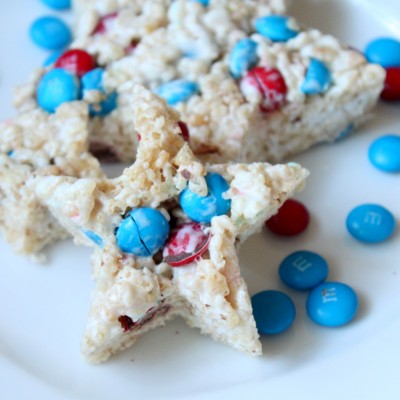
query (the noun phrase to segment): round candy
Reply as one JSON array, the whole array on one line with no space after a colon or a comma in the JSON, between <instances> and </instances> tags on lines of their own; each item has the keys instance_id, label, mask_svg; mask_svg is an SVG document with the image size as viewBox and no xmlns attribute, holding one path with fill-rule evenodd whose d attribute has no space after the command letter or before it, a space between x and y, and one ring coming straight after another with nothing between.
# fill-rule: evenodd
<instances>
[{"instance_id":1,"label":"round candy","mask_svg":"<svg viewBox=\"0 0 400 400\"><path fill-rule=\"evenodd\" d=\"M72 37L71 32L67 25L60 19L56 17L47 16L36 19L31 26L29 32L31 38L34 43L43 48L49 50L58 50L63 48L67 46L70 42Z\"/></svg>"},{"instance_id":2,"label":"round candy","mask_svg":"<svg viewBox=\"0 0 400 400\"><path fill-rule=\"evenodd\" d=\"M324 258L318 254L310 251L296 251L285 258L280 265L279 270L280 279L291 288L299 290L307 290L313 288L324 281L328 275L328 265Z\"/></svg>"},{"instance_id":3,"label":"round candy","mask_svg":"<svg viewBox=\"0 0 400 400\"><path fill-rule=\"evenodd\" d=\"M229 63L230 71L234 78L239 78L251 68L255 66L258 61L257 50L258 44L251 39L245 38L238 41L232 50L230 55L230 59Z\"/></svg>"},{"instance_id":4,"label":"round candy","mask_svg":"<svg viewBox=\"0 0 400 400\"><path fill-rule=\"evenodd\" d=\"M115 12L106 15L100 18L98 22L93 31L93 34L103 34L107 32L112 26L118 14L119 13Z\"/></svg>"},{"instance_id":5,"label":"round candy","mask_svg":"<svg viewBox=\"0 0 400 400\"><path fill-rule=\"evenodd\" d=\"M370 146L368 154L370 162L377 168L383 171L388 172L400 172L400 135L385 135L375 140Z\"/></svg>"},{"instance_id":6,"label":"round candy","mask_svg":"<svg viewBox=\"0 0 400 400\"><path fill-rule=\"evenodd\" d=\"M95 68L95 62L92 56L83 50L77 49L72 49L65 52L58 58L55 64L55 68L61 68L70 72L80 77Z\"/></svg>"},{"instance_id":7,"label":"round candy","mask_svg":"<svg viewBox=\"0 0 400 400\"><path fill-rule=\"evenodd\" d=\"M259 334L277 334L286 331L291 326L295 319L296 311L293 301L285 294L281 292L272 290L260 292L254 295L251 300L253 309L253 314Z\"/></svg>"},{"instance_id":8,"label":"round candy","mask_svg":"<svg viewBox=\"0 0 400 400\"><path fill-rule=\"evenodd\" d=\"M189 142L190 136L189 130L186 123L182 121L178 121L178 124L181 130L182 136L185 141Z\"/></svg>"},{"instance_id":9,"label":"round candy","mask_svg":"<svg viewBox=\"0 0 400 400\"><path fill-rule=\"evenodd\" d=\"M196 83L192 81L181 79L166 83L158 88L156 91L157 94L162 97L167 101L168 105L175 105L179 103L188 101L191 97L197 93L199 89Z\"/></svg>"},{"instance_id":10,"label":"round candy","mask_svg":"<svg viewBox=\"0 0 400 400\"><path fill-rule=\"evenodd\" d=\"M294 21L287 16L279 15L272 15L264 17L258 18L256 21L256 29L258 33L274 42L285 42L292 38L296 37L299 32L294 25Z\"/></svg>"},{"instance_id":11,"label":"round candy","mask_svg":"<svg viewBox=\"0 0 400 400\"><path fill-rule=\"evenodd\" d=\"M205 232L205 226L198 223L184 223L173 230L164 248L163 255L165 262L174 267L182 266L191 263L197 259L207 250L211 235Z\"/></svg>"},{"instance_id":12,"label":"round candy","mask_svg":"<svg viewBox=\"0 0 400 400\"><path fill-rule=\"evenodd\" d=\"M326 282L314 288L310 293L307 299L306 307L309 317L316 323L323 326L331 327L335 327L343 325L351 321L356 315L358 307L358 300L355 291L350 287L342 283L334 282Z\"/></svg>"},{"instance_id":13,"label":"round candy","mask_svg":"<svg viewBox=\"0 0 400 400\"><path fill-rule=\"evenodd\" d=\"M78 100L80 96L80 84L78 79L72 74L62 69L53 69L46 73L39 82L36 93L37 101L40 107L49 113L53 113L63 103L71 101Z\"/></svg>"},{"instance_id":14,"label":"round candy","mask_svg":"<svg viewBox=\"0 0 400 400\"><path fill-rule=\"evenodd\" d=\"M292 236L297 235L303 232L307 227L309 223L310 219L309 213L304 205L298 201L291 199L289 199L282 205L277 214L273 216L266 222L266 226L274 233L284 236Z\"/></svg>"},{"instance_id":15,"label":"round candy","mask_svg":"<svg viewBox=\"0 0 400 400\"><path fill-rule=\"evenodd\" d=\"M349 232L352 236L362 242L371 243L376 243L384 241L390 237L394 233L396 226L396 222L394 217L391 212L384 207L376 204L363 204L353 209L349 214L346 221L346 225Z\"/></svg>"},{"instance_id":16,"label":"round candy","mask_svg":"<svg viewBox=\"0 0 400 400\"><path fill-rule=\"evenodd\" d=\"M101 68L97 68L88 72L82 76L82 87L84 92L87 90L97 90L101 92L107 97L99 103L91 104L89 108L90 115L95 116L104 116L110 113L116 108L118 96L116 92L106 93L103 86L103 80L104 70Z\"/></svg>"},{"instance_id":17,"label":"round candy","mask_svg":"<svg viewBox=\"0 0 400 400\"><path fill-rule=\"evenodd\" d=\"M389 101L400 101L400 67L386 68L386 75L384 84L384 88L380 96L382 100Z\"/></svg>"},{"instance_id":18,"label":"round candy","mask_svg":"<svg viewBox=\"0 0 400 400\"><path fill-rule=\"evenodd\" d=\"M205 178L208 189L208 194L202 197L193 192L188 187L181 192L179 200L181 206L183 210L193 221L205 223L210 223L212 218L215 216L224 215L229 212L231 205L231 200L223 198L223 194L229 190L229 185L225 178L219 174L215 173L208 173Z\"/></svg>"},{"instance_id":19,"label":"round candy","mask_svg":"<svg viewBox=\"0 0 400 400\"><path fill-rule=\"evenodd\" d=\"M255 67L248 72L241 80L240 87L243 93L247 99L255 98L259 102L261 111L268 112L277 110L286 103L287 87L283 77L277 69L271 69L264 67Z\"/></svg>"},{"instance_id":20,"label":"round candy","mask_svg":"<svg viewBox=\"0 0 400 400\"><path fill-rule=\"evenodd\" d=\"M400 41L394 39L385 37L376 39L370 42L366 48L365 53L366 58L369 62L379 64L385 68L394 67L400 67Z\"/></svg>"},{"instance_id":21,"label":"round candy","mask_svg":"<svg viewBox=\"0 0 400 400\"><path fill-rule=\"evenodd\" d=\"M64 52L63 50L57 50L50 54L43 63L43 67L47 67L50 66L55 63L58 59Z\"/></svg>"},{"instance_id":22,"label":"round candy","mask_svg":"<svg viewBox=\"0 0 400 400\"><path fill-rule=\"evenodd\" d=\"M311 58L308 69L306 73L305 79L301 87L302 92L307 95L313 95L322 93L326 91L330 86L332 82L332 77L330 72L328 68L325 63L321 61L314 58Z\"/></svg>"},{"instance_id":23,"label":"round candy","mask_svg":"<svg viewBox=\"0 0 400 400\"><path fill-rule=\"evenodd\" d=\"M117 244L123 252L133 254L139 257L147 257L153 255L164 246L169 234L169 223L163 214L159 210L144 207L135 209L128 213L118 227L116 234Z\"/></svg>"},{"instance_id":24,"label":"round candy","mask_svg":"<svg viewBox=\"0 0 400 400\"><path fill-rule=\"evenodd\" d=\"M43 3L49 7L56 10L65 10L71 8L71 0L42 0Z\"/></svg>"}]
</instances>

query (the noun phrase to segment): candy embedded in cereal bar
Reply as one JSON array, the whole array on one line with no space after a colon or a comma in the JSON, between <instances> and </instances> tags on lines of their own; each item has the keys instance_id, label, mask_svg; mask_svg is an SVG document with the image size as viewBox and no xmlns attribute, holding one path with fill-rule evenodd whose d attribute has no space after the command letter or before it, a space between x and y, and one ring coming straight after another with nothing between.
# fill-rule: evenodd
<instances>
[{"instance_id":1,"label":"candy embedded in cereal bar","mask_svg":"<svg viewBox=\"0 0 400 400\"><path fill-rule=\"evenodd\" d=\"M88 119L87 104L80 102L72 102L65 104L58 108L56 114L50 114L38 109L21 114L13 120L9 120L0 124L0 229L8 242L12 245L16 252L25 255L34 255L40 252L47 244L66 237L66 233L46 207L41 204L31 188L27 187L26 182L32 174L37 173L50 175L59 174L80 177L103 177L101 169L97 160L87 151L88 145L88 133L87 129Z\"/></svg>"},{"instance_id":2,"label":"candy embedded in cereal bar","mask_svg":"<svg viewBox=\"0 0 400 400\"><path fill-rule=\"evenodd\" d=\"M135 126L141 136L135 163L116 179L84 179L50 176L32 178L29 185L78 242L95 247L93 258L96 286L82 347L83 354L91 362L104 361L111 355L132 345L141 334L177 316L183 317L189 325L198 328L215 339L251 355L261 355L261 348L245 283L240 275L237 253L238 244L254 233L260 230L266 219L277 211L281 204L303 185L308 172L297 164L272 166L265 163L204 165L194 155L182 136L177 112L166 105L164 101L140 86L135 86L131 103Z\"/></svg>"}]
</instances>

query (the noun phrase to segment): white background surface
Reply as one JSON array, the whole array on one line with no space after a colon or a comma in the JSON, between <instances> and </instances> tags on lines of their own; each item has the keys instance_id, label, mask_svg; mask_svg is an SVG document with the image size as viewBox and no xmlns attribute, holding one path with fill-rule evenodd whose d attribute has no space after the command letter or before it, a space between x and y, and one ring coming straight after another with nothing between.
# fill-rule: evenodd
<instances>
[{"instance_id":1,"label":"white background surface","mask_svg":"<svg viewBox=\"0 0 400 400\"><path fill-rule=\"evenodd\" d=\"M37 266L16 255L0 239L0 398L5 400L24 399L54 400L59 399L99 400L112 399L204 398L211 399L231 398L302 399L400 399L400 238L399 229L390 241L377 245L362 245L348 235L345 228L345 219L349 211L359 203L376 202L388 207L400 221L400 175L386 175L374 169L367 160L367 149L373 139L385 133L400 133L399 105L379 105L375 118L357 134L338 144L320 146L295 159L312 171L307 188L298 198L307 205L312 215L311 227L301 237L282 240L265 231L250 240L243 246L241 256L242 269L252 294L265 289L281 289L293 298L297 307L297 318L293 327L283 335L263 339L264 357L252 359L201 336L178 321L148 334L133 348L99 366L88 365L80 358L79 345L89 304L90 291L92 287L89 270L89 249L76 248L68 241L57 245L49 251L49 263ZM277 268L281 260L290 253L300 249L307 249L319 252L327 259L331 270L329 279L342 281L354 287L360 297L360 311L355 321L346 327L335 329L322 328L311 323L305 314L306 294L293 292L279 282ZM371 38L384 34L400 36L400 4L395 0L381 0L377 3L366 0L295 0L291 13L301 21L335 35L361 50ZM33 67L41 64L47 54L30 43L27 34L28 26L36 16L51 13L37 0L1 0L0 5L0 118L12 117L11 92L13 85L24 81Z\"/></svg>"}]
</instances>

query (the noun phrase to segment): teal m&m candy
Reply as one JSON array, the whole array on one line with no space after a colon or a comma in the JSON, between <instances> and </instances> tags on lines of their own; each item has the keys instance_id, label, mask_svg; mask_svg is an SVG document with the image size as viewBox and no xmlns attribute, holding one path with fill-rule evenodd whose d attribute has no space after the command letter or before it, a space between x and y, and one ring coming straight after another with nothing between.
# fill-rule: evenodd
<instances>
[{"instance_id":1,"label":"teal m&m candy","mask_svg":"<svg viewBox=\"0 0 400 400\"><path fill-rule=\"evenodd\" d=\"M33 22L29 30L29 34L33 42L40 47L49 50L59 50L65 48L70 42L72 38L72 34L70 28L59 18L51 16L45 16L37 19Z\"/></svg>"}]
</instances>

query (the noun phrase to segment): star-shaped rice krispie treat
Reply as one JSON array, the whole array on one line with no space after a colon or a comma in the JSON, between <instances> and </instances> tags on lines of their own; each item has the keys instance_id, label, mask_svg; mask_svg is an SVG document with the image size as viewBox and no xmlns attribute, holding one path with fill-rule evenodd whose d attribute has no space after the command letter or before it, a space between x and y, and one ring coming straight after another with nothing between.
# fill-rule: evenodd
<instances>
[{"instance_id":1,"label":"star-shaped rice krispie treat","mask_svg":"<svg viewBox=\"0 0 400 400\"><path fill-rule=\"evenodd\" d=\"M26 185L27 180L35 172L48 175L59 174L81 177L103 177L99 162L88 151L88 107L83 101L63 104L55 114L50 114L38 109L19 115L13 120L8 120L0 125L0 228L5 238L13 247L16 252L25 255L37 255L47 244L67 236L66 232L48 210L37 198L33 190Z\"/></svg>"},{"instance_id":2,"label":"star-shaped rice krispie treat","mask_svg":"<svg viewBox=\"0 0 400 400\"><path fill-rule=\"evenodd\" d=\"M190 326L198 328L215 339L251 355L262 354L246 284L240 274L237 252L238 245L252 234L260 230L265 221L276 212L282 203L304 184L308 171L296 164L272 166L266 163L205 165L196 158L181 134L178 113L166 105L165 101L140 86L135 86L131 104L134 123L141 137L135 163L116 179L81 179L59 176L37 176L31 179L29 185L60 222L73 236L76 242L94 247L93 270L96 283L82 347L83 354L90 362L102 362L111 355L132 345L140 335L177 316L183 317Z\"/></svg>"}]
</instances>

